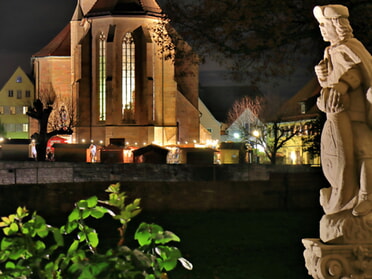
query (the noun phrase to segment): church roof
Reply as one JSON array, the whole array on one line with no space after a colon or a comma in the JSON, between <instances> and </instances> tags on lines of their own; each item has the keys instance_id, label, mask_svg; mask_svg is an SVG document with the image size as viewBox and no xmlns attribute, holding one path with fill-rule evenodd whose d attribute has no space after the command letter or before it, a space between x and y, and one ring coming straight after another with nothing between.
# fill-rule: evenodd
<instances>
[{"instance_id":1,"label":"church roof","mask_svg":"<svg viewBox=\"0 0 372 279\"><path fill-rule=\"evenodd\" d=\"M44 47L41 50L31 56L34 57L55 56L70 56L70 24L67 24L63 30L58 34Z\"/></svg>"},{"instance_id":2,"label":"church roof","mask_svg":"<svg viewBox=\"0 0 372 279\"><path fill-rule=\"evenodd\" d=\"M158 4L155 0L98 0L87 14L87 16L116 15L144 14L156 16L162 16L162 11Z\"/></svg>"},{"instance_id":3,"label":"church roof","mask_svg":"<svg viewBox=\"0 0 372 279\"><path fill-rule=\"evenodd\" d=\"M78 0L77 3L74 13L71 20L74 21L80 21L83 17L83 12L81 7L80 0Z\"/></svg>"}]
</instances>

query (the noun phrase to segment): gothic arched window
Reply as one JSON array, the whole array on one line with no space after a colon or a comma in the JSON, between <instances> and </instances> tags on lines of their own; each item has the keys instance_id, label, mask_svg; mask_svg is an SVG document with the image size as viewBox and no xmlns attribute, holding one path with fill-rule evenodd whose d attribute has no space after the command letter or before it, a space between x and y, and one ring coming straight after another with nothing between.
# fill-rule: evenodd
<instances>
[{"instance_id":1,"label":"gothic arched window","mask_svg":"<svg viewBox=\"0 0 372 279\"><path fill-rule=\"evenodd\" d=\"M131 33L126 33L123 39L122 46L122 109L123 117L124 121L134 121L134 111L135 89L135 45Z\"/></svg>"},{"instance_id":2,"label":"gothic arched window","mask_svg":"<svg viewBox=\"0 0 372 279\"><path fill-rule=\"evenodd\" d=\"M99 119L101 121L105 121L106 119L106 37L102 32L99 37L99 59L98 63L99 71Z\"/></svg>"}]
</instances>

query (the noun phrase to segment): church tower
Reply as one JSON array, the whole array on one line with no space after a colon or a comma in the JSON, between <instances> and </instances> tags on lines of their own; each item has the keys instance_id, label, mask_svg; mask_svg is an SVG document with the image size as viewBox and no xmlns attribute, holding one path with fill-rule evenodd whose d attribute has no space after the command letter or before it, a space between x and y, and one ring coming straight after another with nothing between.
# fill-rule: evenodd
<instances>
[{"instance_id":1,"label":"church tower","mask_svg":"<svg viewBox=\"0 0 372 279\"><path fill-rule=\"evenodd\" d=\"M69 96L72 104L68 115L74 115L73 138L74 142L91 141L108 145L111 139L121 138L130 144L156 143L165 145L188 141L199 140L198 81L198 66L187 58L181 63L174 63L174 59L169 59L164 51L172 42L163 23L164 16L156 0L78 0L76 8L70 22L63 35L58 34L48 46L33 56L36 82L40 84L49 83L58 96ZM54 72L52 77L48 71L60 59L64 66L69 63L69 71ZM67 46L60 58L56 51L49 51L54 46ZM188 44L178 42L174 51L189 49ZM68 86L63 86L63 92L57 89L59 80L68 81ZM164 31L159 38L159 28ZM42 60L44 68L39 67Z\"/></svg>"}]
</instances>

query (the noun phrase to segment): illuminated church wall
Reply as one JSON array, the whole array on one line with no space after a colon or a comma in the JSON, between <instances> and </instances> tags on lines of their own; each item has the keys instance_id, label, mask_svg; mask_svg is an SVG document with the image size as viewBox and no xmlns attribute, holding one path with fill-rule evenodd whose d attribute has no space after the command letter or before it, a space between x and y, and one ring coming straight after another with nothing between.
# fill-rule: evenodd
<instances>
[{"instance_id":1,"label":"illuminated church wall","mask_svg":"<svg viewBox=\"0 0 372 279\"><path fill-rule=\"evenodd\" d=\"M85 13L89 3L82 1L82 7L78 6L70 23L69 44L70 58L58 62L43 54L34 57L34 65L42 64L35 73L35 78L39 84L50 82L61 91L72 97L76 114L76 124L73 137L76 142L92 140L108 144L111 138L123 138L130 143L147 143L172 144L178 141L186 141L199 140L198 81L197 66L182 62L182 69L169 60L161 59L160 50L162 46L153 41L151 25L158 23L158 17L151 13L146 13L139 15L116 15L99 13L103 8L114 9L111 5L106 7L105 1L96 1L89 13ZM194 71L193 75L185 76L178 73L185 72L185 66L188 71ZM119 2L134 2L132 1L115 1ZM53 69L60 67L60 71Z\"/></svg>"}]
</instances>

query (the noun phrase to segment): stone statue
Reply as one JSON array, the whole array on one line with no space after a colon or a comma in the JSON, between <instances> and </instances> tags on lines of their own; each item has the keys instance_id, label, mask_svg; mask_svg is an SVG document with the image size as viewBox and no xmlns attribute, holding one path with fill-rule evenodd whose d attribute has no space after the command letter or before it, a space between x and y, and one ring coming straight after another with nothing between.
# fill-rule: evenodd
<instances>
[{"instance_id":1,"label":"stone statue","mask_svg":"<svg viewBox=\"0 0 372 279\"><path fill-rule=\"evenodd\" d=\"M327 120L324 127L321 142L321 153L323 172L332 187L321 190L321 204L326 214L331 214L351 209L354 216L364 216L372 211L372 111L370 107L372 103L372 58L361 42L354 38L348 18L349 14L347 7L340 5L328 5L314 7L314 14L319 23L320 30L324 40L331 43L325 50L323 60L314 68L319 82L322 87L321 95L318 99L318 108L327 114Z\"/></svg>"},{"instance_id":2,"label":"stone statue","mask_svg":"<svg viewBox=\"0 0 372 279\"><path fill-rule=\"evenodd\" d=\"M327 5L314 7L314 15L318 22L324 40L331 43L324 51L324 58L315 67L315 71L322 89L317 102L318 108L326 113L327 119L323 129L321 141L321 156L323 172L332 187L321 189L320 201L325 213L320 222L320 238L313 238L303 239L305 263L309 273L314 279L331 279L372 278L372 124L372 58L361 42L354 38L348 18L349 14L347 7L340 5Z\"/></svg>"}]
</instances>

